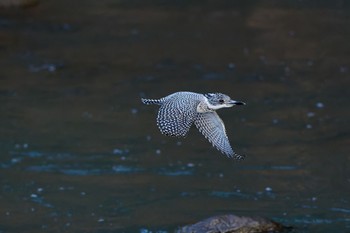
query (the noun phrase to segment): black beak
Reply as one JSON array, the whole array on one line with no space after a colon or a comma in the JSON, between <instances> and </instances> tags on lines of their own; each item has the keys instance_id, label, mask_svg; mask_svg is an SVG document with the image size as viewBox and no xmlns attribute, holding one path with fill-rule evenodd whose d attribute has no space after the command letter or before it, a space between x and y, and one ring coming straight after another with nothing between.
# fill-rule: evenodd
<instances>
[{"instance_id":1,"label":"black beak","mask_svg":"<svg viewBox=\"0 0 350 233\"><path fill-rule=\"evenodd\" d=\"M235 105L246 105L246 103L239 101L232 100L231 99L230 104Z\"/></svg>"}]
</instances>

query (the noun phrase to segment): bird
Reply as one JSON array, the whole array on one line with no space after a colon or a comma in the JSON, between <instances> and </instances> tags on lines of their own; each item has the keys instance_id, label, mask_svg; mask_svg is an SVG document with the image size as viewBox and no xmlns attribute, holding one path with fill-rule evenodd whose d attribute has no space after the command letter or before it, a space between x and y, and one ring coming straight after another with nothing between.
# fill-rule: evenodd
<instances>
[{"instance_id":1,"label":"bird","mask_svg":"<svg viewBox=\"0 0 350 233\"><path fill-rule=\"evenodd\" d=\"M215 148L228 157L240 160L244 159L244 155L235 154L230 144L223 121L215 111L222 108L229 108L235 105L246 105L244 102L233 100L227 95L220 93L209 93L203 94L185 91L181 91L169 95L159 99L149 99L141 98L142 103L149 105L155 104L160 106L157 117L157 125L161 133L168 136L179 137L185 137L193 124Z\"/></svg>"}]
</instances>

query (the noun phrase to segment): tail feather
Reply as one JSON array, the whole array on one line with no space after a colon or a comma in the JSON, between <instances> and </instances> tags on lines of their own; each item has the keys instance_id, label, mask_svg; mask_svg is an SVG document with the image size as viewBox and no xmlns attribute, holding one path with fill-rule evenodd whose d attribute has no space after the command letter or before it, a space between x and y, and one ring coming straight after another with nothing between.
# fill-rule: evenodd
<instances>
[{"instance_id":1,"label":"tail feather","mask_svg":"<svg viewBox=\"0 0 350 233\"><path fill-rule=\"evenodd\" d=\"M159 105L163 104L162 103L160 99L147 99L141 98L142 103L143 103L147 105L155 104Z\"/></svg>"}]
</instances>

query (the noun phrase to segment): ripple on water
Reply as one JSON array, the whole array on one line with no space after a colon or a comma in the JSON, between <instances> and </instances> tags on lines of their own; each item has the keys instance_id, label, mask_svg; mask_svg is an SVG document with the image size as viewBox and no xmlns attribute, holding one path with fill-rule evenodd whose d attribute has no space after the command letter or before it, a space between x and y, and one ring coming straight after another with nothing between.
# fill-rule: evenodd
<instances>
[{"instance_id":1,"label":"ripple on water","mask_svg":"<svg viewBox=\"0 0 350 233\"><path fill-rule=\"evenodd\" d=\"M45 201L44 198L37 194L33 193L30 195L30 199L31 201L36 203L40 205L46 207L51 208L55 207L53 205Z\"/></svg>"},{"instance_id":2,"label":"ripple on water","mask_svg":"<svg viewBox=\"0 0 350 233\"><path fill-rule=\"evenodd\" d=\"M155 231L144 228L141 228L139 231L139 233L168 233L168 231L162 230L155 230Z\"/></svg>"},{"instance_id":3,"label":"ripple on water","mask_svg":"<svg viewBox=\"0 0 350 233\"><path fill-rule=\"evenodd\" d=\"M169 164L162 167L148 168L140 167L140 163L134 160L130 161L124 158L129 151L127 150L116 149L112 151L113 156L113 160L110 159L110 154L105 155L101 154L97 155L92 154L85 156L80 156L68 153L54 153L35 151L15 151L11 152L12 157L9 162L1 164L1 168L6 169L16 166L24 167L22 169L27 171L38 172L61 173L66 175L77 176L82 176L106 174L119 174L142 173L151 173L164 176L187 176L194 175L195 169L196 168L195 164L191 163L184 165L177 165ZM115 155L117 155L117 164L115 164ZM96 161L101 161L97 165Z\"/></svg>"},{"instance_id":4,"label":"ripple on water","mask_svg":"<svg viewBox=\"0 0 350 233\"><path fill-rule=\"evenodd\" d=\"M113 166L112 170L116 173L136 173L145 171L145 169L129 166L123 165L116 165L114 166Z\"/></svg>"},{"instance_id":5,"label":"ripple on water","mask_svg":"<svg viewBox=\"0 0 350 233\"><path fill-rule=\"evenodd\" d=\"M338 212L346 213L350 213L350 209L338 208L330 208L331 211ZM349 220L350 222L350 219L348 219Z\"/></svg>"},{"instance_id":6,"label":"ripple on water","mask_svg":"<svg viewBox=\"0 0 350 233\"><path fill-rule=\"evenodd\" d=\"M221 198L225 198L238 197L244 199L254 199L254 195L247 194L243 193L240 191L231 192L223 191L211 191L209 194L209 196L212 196Z\"/></svg>"},{"instance_id":7,"label":"ripple on water","mask_svg":"<svg viewBox=\"0 0 350 233\"><path fill-rule=\"evenodd\" d=\"M193 175L194 173L194 169L190 167L180 166L182 167L174 167L168 168L170 167L164 167L157 169L156 170L156 174L167 176L186 176Z\"/></svg>"}]
</instances>

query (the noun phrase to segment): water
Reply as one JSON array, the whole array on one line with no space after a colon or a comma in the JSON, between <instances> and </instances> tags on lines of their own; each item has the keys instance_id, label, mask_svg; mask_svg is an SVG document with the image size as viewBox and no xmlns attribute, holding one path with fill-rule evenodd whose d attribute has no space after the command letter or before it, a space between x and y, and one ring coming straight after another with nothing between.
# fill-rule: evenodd
<instances>
[{"instance_id":1,"label":"water","mask_svg":"<svg viewBox=\"0 0 350 233\"><path fill-rule=\"evenodd\" d=\"M203 1L85 1L64 1L43 1L36 7L25 9L1 9L0 26L0 188L0 232L172 232L175 228L212 216L230 213L249 216L265 216L287 225L295 226L298 232L350 232L349 93L349 5L344 1L277 2L271 1ZM185 139L170 138L160 135L155 122L157 107L141 105L140 97L158 98L179 90L188 90L202 93L220 91L248 104L218 111L225 122L230 140L236 152L248 156L243 162L235 162L224 157L217 151L193 128Z\"/></svg>"}]
</instances>

